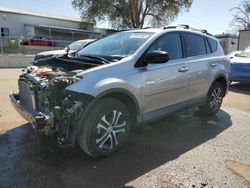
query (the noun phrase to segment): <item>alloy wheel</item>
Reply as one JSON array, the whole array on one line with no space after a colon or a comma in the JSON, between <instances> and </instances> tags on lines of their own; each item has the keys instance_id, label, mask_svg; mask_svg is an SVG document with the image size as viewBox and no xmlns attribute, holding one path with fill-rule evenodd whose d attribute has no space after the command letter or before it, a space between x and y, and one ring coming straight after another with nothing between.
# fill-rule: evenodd
<instances>
[{"instance_id":1,"label":"alloy wheel","mask_svg":"<svg viewBox=\"0 0 250 188\"><path fill-rule=\"evenodd\" d=\"M213 111L217 111L220 106L222 102L222 92L221 88L217 87L216 87L212 93L211 96L210 106Z\"/></svg>"},{"instance_id":2,"label":"alloy wheel","mask_svg":"<svg viewBox=\"0 0 250 188\"><path fill-rule=\"evenodd\" d=\"M123 136L125 135L126 131L126 125L127 123L123 116L122 112L121 112L117 110L114 110L102 116L101 120L98 123L96 128L97 130L97 136L95 141L96 141L97 146L101 149L107 149L111 150L118 145Z\"/></svg>"}]
</instances>

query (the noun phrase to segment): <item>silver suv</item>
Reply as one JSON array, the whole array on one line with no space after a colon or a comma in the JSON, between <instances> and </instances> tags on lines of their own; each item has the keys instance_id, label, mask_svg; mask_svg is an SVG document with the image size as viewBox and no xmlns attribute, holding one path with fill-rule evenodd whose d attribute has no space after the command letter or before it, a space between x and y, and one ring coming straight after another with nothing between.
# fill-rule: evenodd
<instances>
[{"instance_id":1,"label":"silver suv","mask_svg":"<svg viewBox=\"0 0 250 188\"><path fill-rule=\"evenodd\" d=\"M218 40L203 30L199 31L191 28L185 24L181 26L167 26L161 29L152 29L130 30L116 33L96 41L85 47L73 56L67 55L46 58L35 62L24 70L18 81L19 87L19 94L10 94L10 100L17 111L37 129L48 134L55 134L59 143L69 145L78 143L83 150L92 157L107 156L119 149L125 142L132 126L143 124L161 118L174 112L197 105L204 114L213 115L219 110L223 99L228 89L228 77L230 66L229 62L225 57Z\"/></svg>"}]
</instances>

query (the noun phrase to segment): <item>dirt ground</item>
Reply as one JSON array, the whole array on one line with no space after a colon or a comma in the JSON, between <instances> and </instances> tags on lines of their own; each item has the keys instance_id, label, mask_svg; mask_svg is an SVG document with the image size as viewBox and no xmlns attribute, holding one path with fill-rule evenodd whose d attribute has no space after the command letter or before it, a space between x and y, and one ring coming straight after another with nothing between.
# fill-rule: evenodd
<instances>
[{"instance_id":1,"label":"dirt ground","mask_svg":"<svg viewBox=\"0 0 250 188\"><path fill-rule=\"evenodd\" d=\"M187 110L170 116L133 131L128 142L120 152L109 158L100 160L90 158L77 147L61 148L50 138L35 132L28 123L19 116L9 102L8 94L12 91L17 91L17 78L22 69L0 69L0 187L42 187L140 187L215 187L250 187L249 179L250 173L250 85L245 85L233 83L228 94L224 100L222 108L214 118L205 118L198 113L196 108Z\"/></svg>"}]
</instances>

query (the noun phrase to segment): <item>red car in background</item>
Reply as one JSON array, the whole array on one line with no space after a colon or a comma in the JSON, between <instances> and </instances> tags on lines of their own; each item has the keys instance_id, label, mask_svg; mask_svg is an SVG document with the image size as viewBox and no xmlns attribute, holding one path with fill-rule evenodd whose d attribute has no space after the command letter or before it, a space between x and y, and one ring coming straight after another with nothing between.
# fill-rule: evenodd
<instances>
[{"instance_id":1,"label":"red car in background","mask_svg":"<svg viewBox=\"0 0 250 188\"><path fill-rule=\"evenodd\" d=\"M25 39L20 42L21 45L25 45L38 46L55 46L55 44L52 40L51 37L45 36L34 36L33 38L29 39Z\"/></svg>"}]
</instances>

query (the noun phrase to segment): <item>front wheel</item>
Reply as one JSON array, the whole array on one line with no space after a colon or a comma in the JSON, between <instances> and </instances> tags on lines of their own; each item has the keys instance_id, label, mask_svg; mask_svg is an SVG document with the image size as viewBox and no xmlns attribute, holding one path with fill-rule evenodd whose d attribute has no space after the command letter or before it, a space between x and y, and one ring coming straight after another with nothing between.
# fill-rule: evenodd
<instances>
[{"instance_id":1,"label":"front wheel","mask_svg":"<svg viewBox=\"0 0 250 188\"><path fill-rule=\"evenodd\" d=\"M130 130L131 122L131 115L128 109L125 104L118 100L113 98L103 98L95 104L92 108L87 114L85 120L81 120L80 123L82 127L79 137L78 141L80 146L89 156L94 157L105 157L111 155L121 147L127 139Z\"/></svg>"},{"instance_id":2,"label":"front wheel","mask_svg":"<svg viewBox=\"0 0 250 188\"><path fill-rule=\"evenodd\" d=\"M224 90L223 85L219 82L215 82L211 88L208 94L207 100L205 104L206 105L204 105L200 107L200 111L204 114L209 115L215 115L219 110L221 106L223 100L224 94Z\"/></svg>"}]
</instances>

